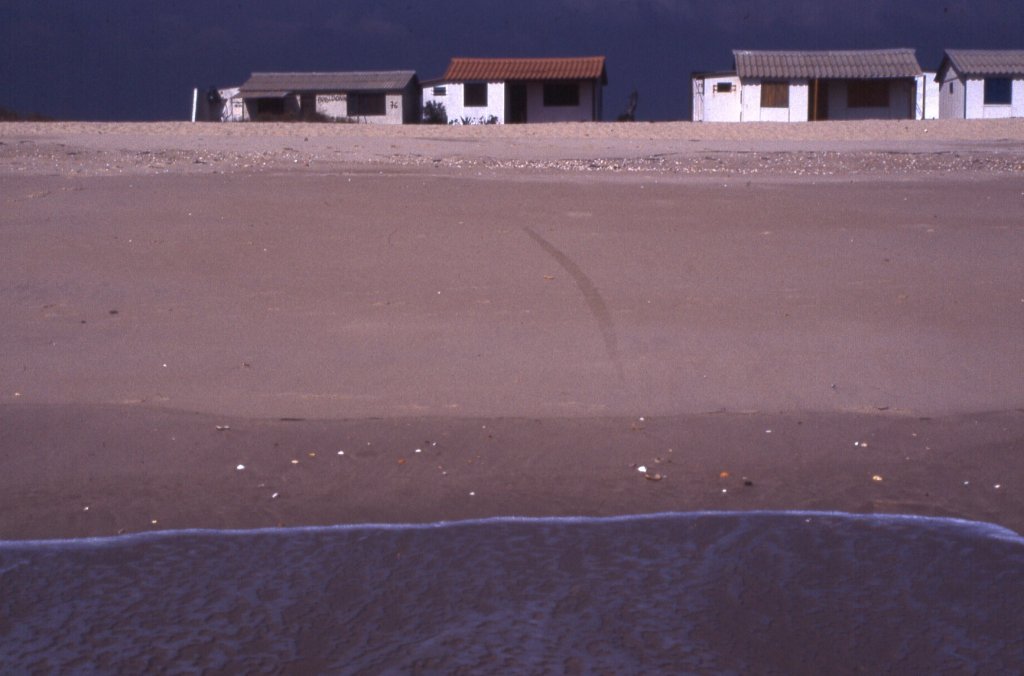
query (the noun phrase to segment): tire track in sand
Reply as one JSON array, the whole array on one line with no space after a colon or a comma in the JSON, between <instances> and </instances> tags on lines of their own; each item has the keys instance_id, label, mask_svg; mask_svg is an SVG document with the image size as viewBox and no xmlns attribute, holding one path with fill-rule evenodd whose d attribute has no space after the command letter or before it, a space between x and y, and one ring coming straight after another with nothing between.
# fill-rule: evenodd
<instances>
[{"instance_id":1,"label":"tire track in sand","mask_svg":"<svg viewBox=\"0 0 1024 676\"><path fill-rule=\"evenodd\" d=\"M523 231L532 239L562 267L572 278L582 294L602 336L608 358L613 363L620 382L625 380L624 371L619 352L616 331L609 311L598 289L578 265L563 252L529 227L523 227Z\"/></svg>"}]
</instances>

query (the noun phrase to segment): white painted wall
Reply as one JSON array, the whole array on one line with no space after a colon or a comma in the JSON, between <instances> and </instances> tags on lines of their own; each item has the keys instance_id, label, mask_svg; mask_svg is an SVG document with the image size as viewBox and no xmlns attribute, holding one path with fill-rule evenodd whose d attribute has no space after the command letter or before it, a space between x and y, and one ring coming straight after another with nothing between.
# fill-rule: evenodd
<instances>
[{"instance_id":1,"label":"white painted wall","mask_svg":"<svg viewBox=\"0 0 1024 676\"><path fill-rule=\"evenodd\" d=\"M219 121L230 122L239 121L243 121L247 119L243 98L242 100L239 87L230 87L217 90L224 105L219 112Z\"/></svg>"},{"instance_id":2,"label":"white painted wall","mask_svg":"<svg viewBox=\"0 0 1024 676\"><path fill-rule=\"evenodd\" d=\"M594 83L582 80L579 84L579 101L578 106L545 106L543 96L544 82L530 82L526 84L527 90L527 123L590 121L594 119L593 115L595 100Z\"/></svg>"},{"instance_id":3,"label":"white painted wall","mask_svg":"<svg viewBox=\"0 0 1024 676\"><path fill-rule=\"evenodd\" d=\"M809 93L809 82L806 80L797 80L790 83L790 88L789 113L790 117L789 121L808 121Z\"/></svg>"},{"instance_id":4,"label":"white painted wall","mask_svg":"<svg viewBox=\"0 0 1024 676\"><path fill-rule=\"evenodd\" d=\"M693 121L720 122L743 121L776 121L780 122L807 121L810 87L808 80L792 80L789 85L789 106L785 109L761 107L761 80L751 79L741 82L737 76L727 75L698 75L691 79L692 111ZM918 77L916 85L908 80L890 82L890 106L885 108L848 108L846 83L842 81L829 81L828 119L935 119L939 117L942 101L939 84L934 81L934 72ZM714 92L715 84L732 81L734 90L730 93ZM917 97L915 111L909 110L914 93Z\"/></svg>"},{"instance_id":5,"label":"white painted wall","mask_svg":"<svg viewBox=\"0 0 1024 676\"><path fill-rule=\"evenodd\" d=\"M741 85L741 121L761 121L760 94L760 81L743 81Z\"/></svg>"},{"instance_id":6,"label":"white painted wall","mask_svg":"<svg viewBox=\"0 0 1024 676\"><path fill-rule=\"evenodd\" d=\"M526 122L588 122L593 119L594 91L594 85L590 82L580 82L580 105L556 105L547 108L544 102L544 82L526 82Z\"/></svg>"},{"instance_id":7,"label":"white painted wall","mask_svg":"<svg viewBox=\"0 0 1024 676\"><path fill-rule=\"evenodd\" d=\"M401 125L403 122L403 95L399 92L385 94L385 115L381 116L370 116L358 118L360 122L372 124L396 124Z\"/></svg>"},{"instance_id":8,"label":"white painted wall","mask_svg":"<svg viewBox=\"0 0 1024 676\"><path fill-rule=\"evenodd\" d=\"M936 72L925 72L918 76L916 86L915 119L937 119L939 115L939 98L940 86L935 80Z\"/></svg>"},{"instance_id":9,"label":"white painted wall","mask_svg":"<svg viewBox=\"0 0 1024 676\"><path fill-rule=\"evenodd\" d=\"M734 75L709 76L695 76L692 80L693 108L693 121L720 122L739 122L741 118L741 84L739 78ZM732 91L728 92L716 91L716 86L723 83L732 85Z\"/></svg>"},{"instance_id":10,"label":"white painted wall","mask_svg":"<svg viewBox=\"0 0 1024 676\"><path fill-rule=\"evenodd\" d=\"M809 88L807 80L798 79L789 81L789 103L788 108L761 108L761 80L743 80L741 98L741 121L797 122L808 121L808 98Z\"/></svg>"},{"instance_id":11,"label":"white painted wall","mask_svg":"<svg viewBox=\"0 0 1024 676\"><path fill-rule=\"evenodd\" d=\"M403 124L403 96L401 92L385 93L385 115L356 116L351 118L348 109L348 99L351 94L343 93L316 94L316 111L332 119L338 120L351 119L361 123L372 124ZM354 92L351 96L356 96L359 94Z\"/></svg>"},{"instance_id":12,"label":"white painted wall","mask_svg":"<svg viewBox=\"0 0 1024 676\"><path fill-rule=\"evenodd\" d=\"M833 120L901 119L914 119L913 112L910 108L912 99L912 91L913 83L909 80L894 80L889 83L889 107L848 107L848 82L843 80L831 80L828 86L828 119Z\"/></svg>"},{"instance_id":13,"label":"white painted wall","mask_svg":"<svg viewBox=\"0 0 1024 676\"><path fill-rule=\"evenodd\" d=\"M984 78L960 78L950 67L944 75L944 80L940 85L939 101L940 117L944 119L993 119L1015 117L1024 117L1024 78L1014 78L1011 83L1011 104L988 105L984 104Z\"/></svg>"},{"instance_id":14,"label":"white painted wall","mask_svg":"<svg viewBox=\"0 0 1024 676\"><path fill-rule=\"evenodd\" d=\"M705 79L701 77L691 77L691 120L694 122L701 122L706 121L705 116L704 95Z\"/></svg>"},{"instance_id":15,"label":"white painted wall","mask_svg":"<svg viewBox=\"0 0 1024 676\"><path fill-rule=\"evenodd\" d=\"M350 117L348 111L348 94L344 92L314 94L315 111L333 120L352 120L360 123L375 124L403 124L403 92L385 93L385 115ZM255 116L256 110L243 102L240 96L236 96L225 104L225 115L230 107L231 115L230 120L250 120ZM301 95L290 95L284 97L286 114L300 115L301 110Z\"/></svg>"},{"instance_id":16,"label":"white painted wall","mask_svg":"<svg viewBox=\"0 0 1024 676\"><path fill-rule=\"evenodd\" d=\"M952 69L946 69L942 80L939 84L939 119L963 119L965 115L965 85Z\"/></svg>"},{"instance_id":17,"label":"white painted wall","mask_svg":"<svg viewBox=\"0 0 1024 676\"><path fill-rule=\"evenodd\" d=\"M984 101L984 80L980 78L967 78L965 81L966 92L965 103L965 117L969 119L982 119L986 117Z\"/></svg>"},{"instance_id":18,"label":"white painted wall","mask_svg":"<svg viewBox=\"0 0 1024 676\"><path fill-rule=\"evenodd\" d=\"M344 119L347 115L347 95L344 93L333 93L329 94L316 94L316 112L332 119Z\"/></svg>"},{"instance_id":19,"label":"white painted wall","mask_svg":"<svg viewBox=\"0 0 1024 676\"><path fill-rule=\"evenodd\" d=\"M744 121L800 122L808 120L810 85L808 80L792 80L789 84L789 108L761 108L761 80L751 79L740 81L738 77L728 75L712 76L695 76L691 82L693 120L711 122ZM883 108L848 108L846 81L829 81L828 119L912 119L916 113L910 109L915 91L918 99L917 110L923 105L928 120L939 117L940 89L932 75L918 79L919 88L910 80L890 82L890 106ZM734 82L733 93L714 93L715 83Z\"/></svg>"},{"instance_id":20,"label":"white painted wall","mask_svg":"<svg viewBox=\"0 0 1024 676\"><path fill-rule=\"evenodd\" d=\"M994 119L1014 117L1024 117L1024 79L1016 79L1011 82L1011 104L988 105L984 104L984 79L978 78L969 78L966 83L967 87L966 116L970 119Z\"/></svg>"},{"instance_id":21,"label":"white painted wall","mask_svg":"<svg viewBox=\"0 0 1024 676\"><path fill-rule=\"evenodd\" d=\"M222 121L249 121L247 108L245 107L244 100L239 94L231 98L225 105L227 111Z\"/></svg>"},{"instance_id":22,"label":"white painted wall","mask_svg":"<svg viewBox=\"0 0 1024 676\"><path fill-rule=\"evenodd\" d=\"M445 107L449 123L456 123L464 118L468 118L474 121L479 121L495 115L500 123L504 123L505 109L505 86L503 82L492 82L487 84L487 107L465 107L464 102L464 87L462 83L444 83L433 85L424 85L423 90L423 104L432 101L441 102ZM444 88L445 94L434 94L435 88Z\"/></svg>"},{"instance_id":23,"label":"white painted wall","mask_svg":"<svg viewBox=\"0 0 1024 676\"><path fill-rule=\"evenodd\" d=\"M433 101L442 103L445 107L449 122L457 124L466 117L474 123L478 123L492 116L496 117L500 125L505 123L506 86L504 82L488 82L487 107L465 107L464 102L464 83L443 83L423 86L423 104ZM544 122L587 121L594 119L595 105L600 120L602 104L600 87L589 81L582 81L579 85L579 104L575 106L545 106L543 96L543 82L526 82L527 96L527 123ZM443 88L444 94L435 94L437 88Z\"/></svg>"}]
</instances>

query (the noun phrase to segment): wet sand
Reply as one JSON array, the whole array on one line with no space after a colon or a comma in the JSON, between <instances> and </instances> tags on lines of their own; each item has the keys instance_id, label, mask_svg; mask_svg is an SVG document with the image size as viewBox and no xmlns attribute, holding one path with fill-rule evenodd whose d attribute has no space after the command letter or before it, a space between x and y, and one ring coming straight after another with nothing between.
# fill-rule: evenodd
<instances>
[{"instance_id":1,"label":"wet sand","mask_svg":"<svg viewBox=\"0 0 1024 676\"><path fill-rule=\"evenodd\" d=\"M990 125L917 125L797 125L757 140L754 130L694 125L558 125L528 129L376 129L282 125L0 125L0 235L5 241L0 280L0 453L0 539L71 537L172 528L434 521L498 515L603 515L673 510L807 509L956 516L1024 530L1024 380L1024 271L1024 126L1014 121Z\"/></svg>"}]
</instances>

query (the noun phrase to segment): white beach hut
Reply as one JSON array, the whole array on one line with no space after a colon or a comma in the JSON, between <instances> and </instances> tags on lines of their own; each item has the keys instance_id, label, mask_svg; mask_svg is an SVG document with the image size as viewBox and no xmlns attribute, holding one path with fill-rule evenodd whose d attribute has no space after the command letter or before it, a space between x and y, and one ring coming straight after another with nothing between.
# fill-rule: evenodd
<instances>
[{"instance_id":1,"label":"white beach hut","mask_svg":"<svg viewBox=\"0 0 1024 676\"><path fill-rule=\"evenodd\" d=\"M939 98L940 117L954 119L972 119L1024 117L1024 50L971 50L949 49L945 53L935 78L940 89Z\"/></svg>"},{"instance_id":2,"label":"white beach hut","mask_svg":"<svg viewBox=\"0 0 1024 676\"><path fill-rule=\"evenodd\" d=\"M914 119L927 115L927 95L917 93L924 85L923 73L912 49L887 49L881 50L831 51L763 51L737 50L733 51L735 71L694 73L692 80L693 121L766 121L793 122L813 120Z\"/></svg>"},{"instance_id":3,"label":"white beach hut","mask_svg":"<svg viewBox=\"0 0 1024 676\"><path fill-rule=\"evenodd\" d=\"M484 123L506 123L588 121L600 120L603 112L603 87L608 83L604 56L565 58L453 58L441 79L423 82L423 102L443 105L449 122Z\"/></svg>"},{"instance_id":4,"label":"white beach hut","mask_svg":"<svg viewBox=\"0 0 1024 676\"><path fill-rule=\"evenodd\" d=\"M351 72L255 73L241 86L240 95L245 101L245 114L248 119L305 119L338 120L376 124L400 124L417 122L419 118L420 100L419 81L414 71L361 71Z\"/></svg>"}]
</instances>

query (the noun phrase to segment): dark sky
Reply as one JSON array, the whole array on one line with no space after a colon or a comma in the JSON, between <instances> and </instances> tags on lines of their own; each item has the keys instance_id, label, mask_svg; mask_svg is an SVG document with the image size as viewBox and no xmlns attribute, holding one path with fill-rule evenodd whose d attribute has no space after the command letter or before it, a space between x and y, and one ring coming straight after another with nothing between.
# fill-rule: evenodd
<instances>
[{"instance_id":1,"label":"dark sky","mask_svg":"<svg viewBox=\"0 0 1024 676\"><path fill-rule=\"evenodd\" d=\"M190 113L192 87L239 85L252 71L414 69L422 79L440 76L451 56L562 56L603 54L608 58L609 85L605 94L606 118L614 118L625 106L630 90L639 92L639 119L681 119L689 116L689 74L695 70L731 69L731 49L838 49L914 47L923 69L936 69L944 48L1024 48L1024 0L243 0L0 0L0 106L68 119L99 120L186 119Z\"/></svg>"}]
</instances>

